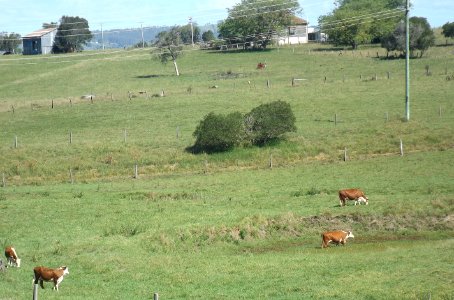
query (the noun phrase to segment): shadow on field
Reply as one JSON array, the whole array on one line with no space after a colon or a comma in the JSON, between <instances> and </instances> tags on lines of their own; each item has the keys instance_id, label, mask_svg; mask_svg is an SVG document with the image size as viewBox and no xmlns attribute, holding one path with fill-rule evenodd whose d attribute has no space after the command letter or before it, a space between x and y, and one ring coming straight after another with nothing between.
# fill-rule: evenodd
<instances>
[{"instance_id":1,"label":"shadow on field","mask_svg":"<svg viewBox=\"0 0 454 300\"><path fill-rule=\"evenodd\" d=\"M315 48L310 51L323 52L329 52L340 51L344 51L349 50L343 47L333 47L331 48Z\"/></svg>"},{"instance_id":2,"label":"shadow on field","mask_svg":"<svg viewBox=\"0 0 454 300\"><path fill-rule=\"evenodd\" d=\"M163 77L167 77L170 75L162 75L153 74L149 75L143 75L135 76L135 78L143 79L156 78Z\"/></svg>"},{"instance_id":3,"label":"shadow on field","mask_svg":"<svg viewBox=\"0 0 454 300\"><path fill-rule=\"evenodd\" d=\"M215 54L229 54L248 53L263 53L270 52L273 50L268 48L267 48L265 49L236 49L218 50L211 50L208 52L206 53Z\"/></svg>"}]
</instances>

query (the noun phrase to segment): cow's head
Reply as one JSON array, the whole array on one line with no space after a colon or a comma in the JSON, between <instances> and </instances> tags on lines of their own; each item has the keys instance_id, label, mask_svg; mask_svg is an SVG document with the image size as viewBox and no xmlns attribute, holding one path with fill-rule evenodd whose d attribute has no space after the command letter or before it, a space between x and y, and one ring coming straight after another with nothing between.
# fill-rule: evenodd
<instances>
[{"instance_id":1,"label":"cow's head","mask_svg":"<svg viewBox=\"0 0 454 300\"><path fill-rule=\"evenodd\" d=\"M59 268L63 270L63 275L69 274L69 270L67 266L62 266Z\"/></svg>"},{"instance_id":2,"label":"cow's head","mask_svg":"<svg viewBox=\"0 0 454 300\"><path fill-rule=\"evenodd\" d=\"M16 262L16 266L19 268L21 263L21 259L19 258L17 258L15 264Z\"/></svg>"},{"instance_id":3,"label":"cow's head","mask_svg":"<svg viewBox=\"0 0 454 300\"><path fill-rule=\"evenodd\" d=\"M354 238L354 236L352 232L350 231L348 231L347 234L346 238Z\"/></svg>"}]
</instances>

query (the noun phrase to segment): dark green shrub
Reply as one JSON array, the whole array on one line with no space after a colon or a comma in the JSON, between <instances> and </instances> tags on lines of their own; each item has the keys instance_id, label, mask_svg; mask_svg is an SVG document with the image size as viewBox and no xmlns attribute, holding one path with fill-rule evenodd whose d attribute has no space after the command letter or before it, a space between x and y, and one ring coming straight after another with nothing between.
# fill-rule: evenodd
<instances>
[{"instance_id":1,"label":"dark green shrub","mask_svg":"<svg viewBox=\"0 0 454 300\"><path fill-rule=\"evenodd\" d=\"M226 115L218 115L211 112L207 115L204 118L199 124L193 134L196 139L194 146L192 147L192 151L196 153L205 152L209 153L216 152L221 152L230 150L242 142L244 134L244 125L242 113L236 112Z\"/></svg>"},{"instance_id":2,"label":"dark green shrub","mask_svg":"<svg viewBox=\"0 0 454 300\"><path fill-rule=\"evenodd\" d=\"M263 104L255 108L245 116L245 125L247 136L251 143L257 145L262 145L268 142L276 139L286 132L296 131L295 121L295 117L289 104L283 101L275 101L267 104Z\"/></svg>"}]
</instances>

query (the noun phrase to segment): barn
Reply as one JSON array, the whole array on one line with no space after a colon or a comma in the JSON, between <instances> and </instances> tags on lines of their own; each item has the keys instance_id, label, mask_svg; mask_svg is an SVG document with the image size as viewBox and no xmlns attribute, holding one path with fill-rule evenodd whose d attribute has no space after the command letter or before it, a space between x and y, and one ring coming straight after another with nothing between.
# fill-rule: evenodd
<instances>
[{"instance_id":1,"label":"barn","mask_svg":"<svg viewBox=\"0 0 454 300\"><path fill-rule=\"evenodd\" d=\"M53 27L51 28L46 28L34 31L32 33L28 34L23 37L23 55L49 54L52 52L52 48L56 34L57 28Z\"/></svg>"},{"instance_id":2,"label":"barn","mask_svg":"<svg viewBox=\"0 0 454 300\"><path fill-rule=\"evenodd\" d=\"M305 20L295 16L293 16L292 20L291 25L286 28L285 32L282 32L277 39L279 45L286 45L301 44L308 43L308 22Z\"/></svg>"}]
</instances>

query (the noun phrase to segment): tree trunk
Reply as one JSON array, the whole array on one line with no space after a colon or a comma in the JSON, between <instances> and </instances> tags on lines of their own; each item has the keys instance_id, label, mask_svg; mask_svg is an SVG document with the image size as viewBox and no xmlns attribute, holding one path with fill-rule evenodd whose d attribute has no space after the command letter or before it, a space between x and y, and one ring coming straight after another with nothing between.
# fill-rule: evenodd
<instances>
[{"instance_id":1,"label":"tree trunk","mask_svg":"<svg viewBox=\"0 0 454 300\"><path fill-rule=\"evenodd\" d=\"M173 60L173 63L175 68L176 76L179 76L180 75L179 72L176 60Z\"/></svg>"}]
</instances>

